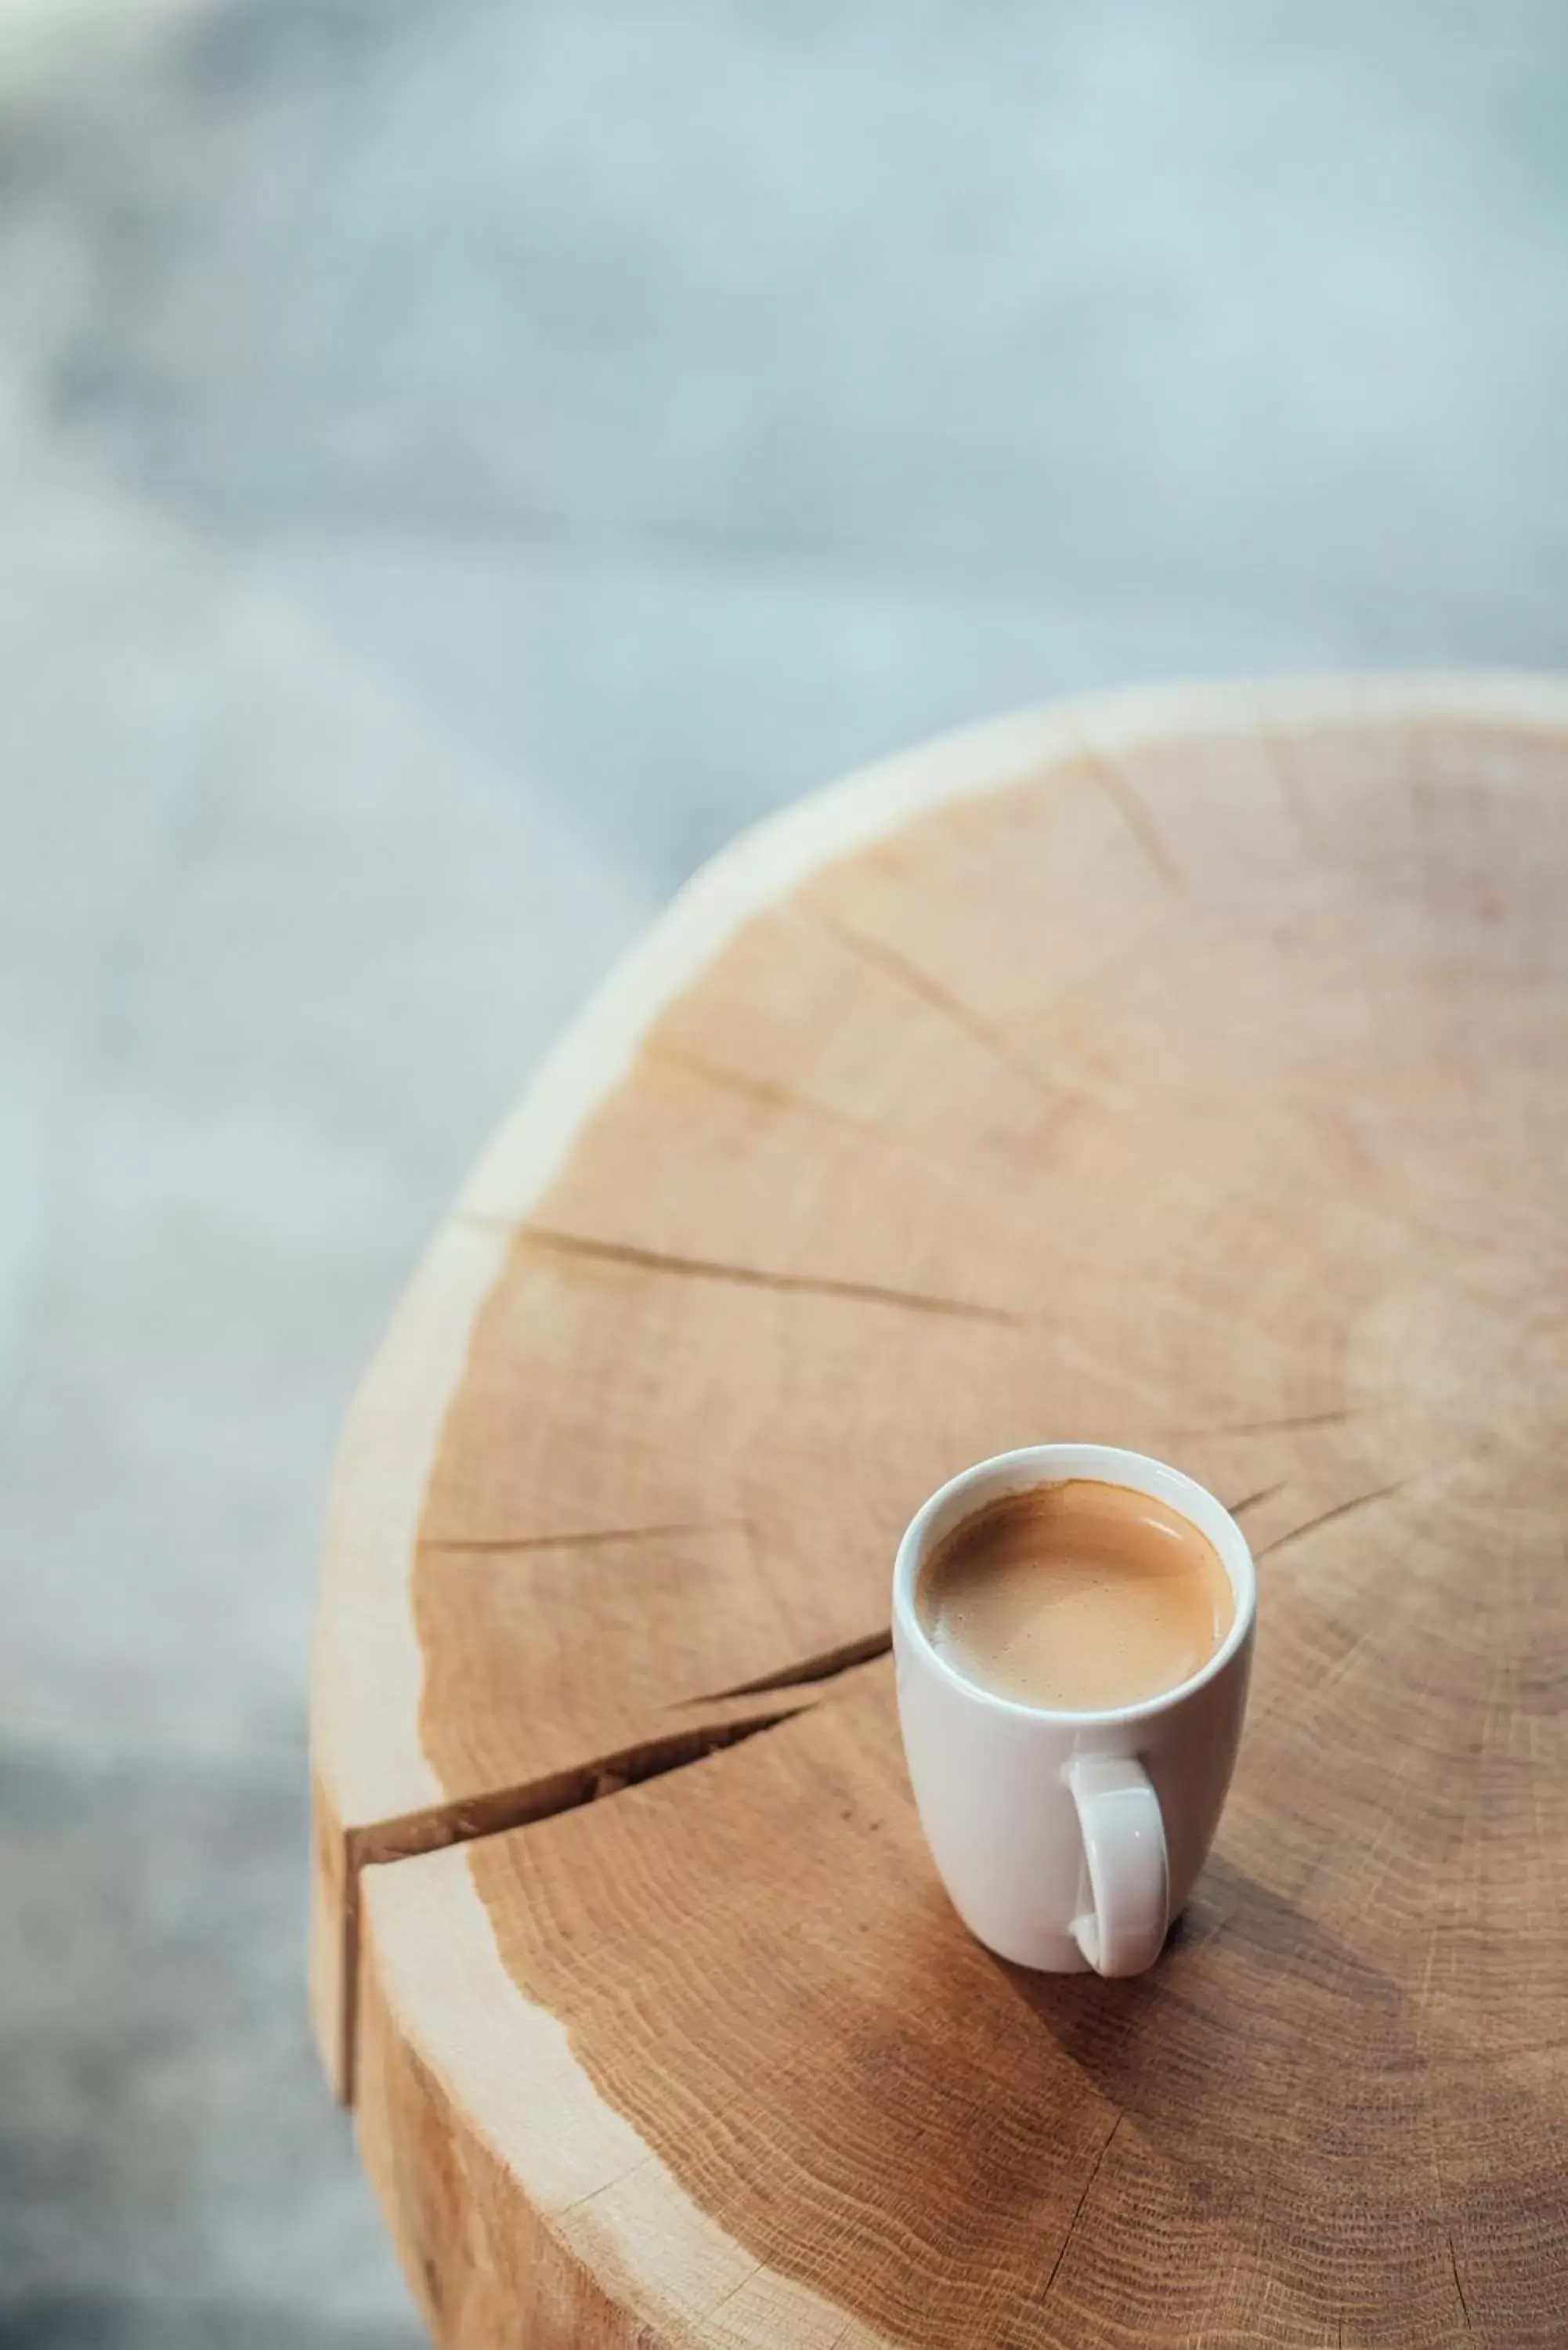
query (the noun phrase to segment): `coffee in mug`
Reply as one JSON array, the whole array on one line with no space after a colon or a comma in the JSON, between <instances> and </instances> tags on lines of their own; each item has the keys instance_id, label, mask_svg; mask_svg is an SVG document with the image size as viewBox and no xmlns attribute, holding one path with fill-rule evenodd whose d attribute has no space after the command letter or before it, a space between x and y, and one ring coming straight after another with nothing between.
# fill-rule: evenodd
<instances>
[{"instance_id":1,"label":"coffee in mug","mask_svg":"<svg viewBox=\"0 0 1568 2350\"><path fill-rule=\"evenodd\" d=\"M1234 1617L1234 1595L1215 1547L1189 1520L1157 1495L1093 1479L1074 1478L1002 1496L958 1525L927 1560L916 1588L916 1613L936 1653L968 1680L1014 1702L1061 1711L1095 1711L1131 1704L1177 1688L1198 1671L1220 1647Z\"/></svg>"}]
</instances>

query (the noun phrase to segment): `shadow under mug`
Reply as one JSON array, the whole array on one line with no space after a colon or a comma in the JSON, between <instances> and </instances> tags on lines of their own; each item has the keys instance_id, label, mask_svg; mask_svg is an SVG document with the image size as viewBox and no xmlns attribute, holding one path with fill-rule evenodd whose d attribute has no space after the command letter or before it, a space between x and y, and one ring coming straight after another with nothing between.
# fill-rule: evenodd
<instances>
[{"instance_id":1,"label":"shadow under mug","mask_svg":"<svg viewBox=\"0 0 1568 2350\"><path fill-rule=\"evenodd\" d=\"M1255 1621L1256 1572L1245 1536L1221 1503L1182 1472L1145 1455L1097 1444L1055 1444L1021 1449L976 1464L944 1484L918 1512L898 1546L893 1575L892 1624L900 1725L919 1818L938 1869L961 1918L977 1938L1002 1958L1039 1970L1128 1976L1152 1965L1208 1855L1231 1776L1246 1702ZM1185 1517L1214 1547L1232 1587L1234 1617L1222 1642L1197 1672L1173 1689L1124 1707L1078 1713L1034 1707L997 1695L963 1678L938 1655L917 1617L915 1592L926 1559L954 1529L988 1504L1011 1494L1072 1479L1096 1481L1150 1494Z\"/></svg>"}]
</instances>

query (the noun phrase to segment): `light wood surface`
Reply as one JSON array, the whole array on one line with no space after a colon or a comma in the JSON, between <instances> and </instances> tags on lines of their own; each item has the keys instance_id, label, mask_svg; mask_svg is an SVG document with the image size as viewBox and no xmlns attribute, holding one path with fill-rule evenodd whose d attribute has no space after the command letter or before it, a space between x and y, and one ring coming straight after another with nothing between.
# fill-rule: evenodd
<instances>
[{"instance_id":1,"label":"light wood surface","mask_svg":"<svg viewBox=\"0 0 1568 2350\"><path fill-rule=\"evenodd\" d=\"M1152 694L1064 707L944 742L802 805L709 868L563 1041L432 1243L355 1409L336 1486L314 1672L317 2024L416 2290L442 2345L1535 2345L1568 2343L1568 686L1539 681L1435 679ZM1215 1856L1158 1970L1131 1983L1032 1978L990 1960L951 1918L919 1841L898 1746L885 1626L892 1547L923 1493L969 1459L1059 1436L1128 1442L1175 1459L1239 1510L1260 1559L1260 1638L1251 1721Z\"/></svg>"}]
</instances>

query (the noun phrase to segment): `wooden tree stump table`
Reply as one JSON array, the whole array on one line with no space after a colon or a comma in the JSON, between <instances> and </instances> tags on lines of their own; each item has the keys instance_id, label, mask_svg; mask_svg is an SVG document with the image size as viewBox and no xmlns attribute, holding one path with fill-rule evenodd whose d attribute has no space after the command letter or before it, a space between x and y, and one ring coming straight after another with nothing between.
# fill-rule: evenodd
<instances>
[{"instance_id":1,"label":"wooden tree stump table","mask_svg":"<svg viewBox=\"0 0 1568 2350\"><path fill-rule=\"evenodd\" d=\"M322 2045L436 2340L457 2350L567 2345L868 2350L874 2345L1542 2345L1568 2344L1568 686L1516 680L1434 680L1136 696L1016 719L921 751L810 801L742 841L693 883L542 1070L433 1241L356 1405L336 1487L315 1665L316 2000ZM1226 1497L1252 1535L1262 1587L1252 1717L1216 1853L1158 1969L1131 1982L1031 1977L989 1958L949 1911L921 1843L898 1752L886 1623L895 1538L925 1492L976 1456L1062 1436L1114 1440L1169 1456Z\"/></svg>"}]
</instances>

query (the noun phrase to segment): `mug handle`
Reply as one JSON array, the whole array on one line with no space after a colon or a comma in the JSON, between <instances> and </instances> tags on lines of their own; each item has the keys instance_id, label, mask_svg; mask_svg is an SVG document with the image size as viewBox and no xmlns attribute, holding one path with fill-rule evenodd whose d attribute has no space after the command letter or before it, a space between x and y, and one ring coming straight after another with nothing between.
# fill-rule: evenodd
<instances>
[{"instance_id":1,"label":"mug handle","mask_svg":"<svg viewBox=\"0 0 1568 2350\"><path fill-rule=\"evenodd\" d=\"M1147 1969L1160 1953L1168 1926L1168 1868L1167 1845L1158 1801L1142 1764L1134 1758L1079 1756L1069 1764L1066 1774L1080 1824L1093 1908L1073 1920L1072 1934L1088 1964L1103 1977L1127 1977Z\"/></svg>"}]
</instances>

